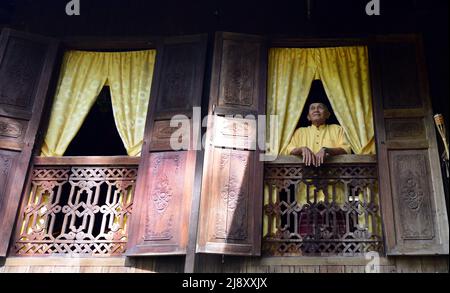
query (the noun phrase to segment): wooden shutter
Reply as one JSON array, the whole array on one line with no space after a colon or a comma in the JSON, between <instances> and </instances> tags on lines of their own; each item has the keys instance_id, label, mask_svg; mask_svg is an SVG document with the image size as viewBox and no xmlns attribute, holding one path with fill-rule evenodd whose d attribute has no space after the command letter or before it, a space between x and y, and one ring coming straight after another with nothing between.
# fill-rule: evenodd
<instances>
[{"instance_id":1,"label":"wooden shutter","mask_svg":"<svg viewBox=\"0 0 450 293\"><path fill-rule=\"evenodd\" d=\"M371 48L371 60L378 155L380 195L386 244L386 252L390 255L415 255L448 254L448 223L435 129L433 121L433 116L428 89L426 72L420 39L414 36L378 38Z\"/></svg>"},{"instance_id":2,"label":"wooden shutter","mask_svg":"<svg viewBox=\"0 0 450 293\"><path fill-rule=\"evenodd\" d=\"M55 40L39 36L22 33L8 29L3 29L0 40L0 224L0 256L6 256L7 250L24 184L42 113L57 53L58 44Z\"/></svg>"},{"instance_id":3,"label":"wooden shutter","mask_svg":"<svg viewBox=\"0 0 450 293\"><path fill-rule=\"evenodd\" d=\"M187 36L166 39L158 46L154 77L145 133L144 143L138 177L133 208L127 253L128 256L152 255L185 254L187 247L189 222L190 218L197 151L193 150L173 151L170 145L170 136L179 129L170 126L170 121L173 116L178 114L187 115L192 129L193 107L200 107L201 103L205 65L207 40L207 36ZM190 143L194 133L190 131Z\"/></svg>"},{"instance_id":4,"label":"wooden shutter","mask_svg":"<svg viewBox=\"0 0 450 293\"><path fill-rule=\"evenodd\" d=\"M201 203L197 252L237 255L259 255L261 246L261 228L263 185L263 164L259 159L260 152L255 144L257 139L256 120L246 119L247 114L257 116L265 113L267 58L268 59L266 42L262 37L227 33L217 33L213 61L209 112L213 116L208 122L202 185Z\"/></svg>"}]
</instances>

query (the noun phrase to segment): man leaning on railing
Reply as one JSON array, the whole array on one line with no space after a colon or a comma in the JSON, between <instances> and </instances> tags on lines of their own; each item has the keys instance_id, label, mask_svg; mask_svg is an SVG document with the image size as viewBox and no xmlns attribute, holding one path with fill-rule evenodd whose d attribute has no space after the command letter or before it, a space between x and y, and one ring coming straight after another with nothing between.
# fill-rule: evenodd
<instances>
[{"instance_id":1,"label":"man leaning on railing","mask_svg":"<svg viewBox=\"0 0 450 293\"><path fill-rule=\"evenodd\" d=\"M326 105L322 103L313 103L309 106L308 119L312 125L308 127L303 127L296 130L286 150L289 155L303 156L303 163L307 166L313 166L318 167L322 165L326 157L347 154L351 154L351 148L345 137L343 129L341 126L333 124L329 125L325 123L330 116L330 113Z\"/></svg>"}]
</instances>

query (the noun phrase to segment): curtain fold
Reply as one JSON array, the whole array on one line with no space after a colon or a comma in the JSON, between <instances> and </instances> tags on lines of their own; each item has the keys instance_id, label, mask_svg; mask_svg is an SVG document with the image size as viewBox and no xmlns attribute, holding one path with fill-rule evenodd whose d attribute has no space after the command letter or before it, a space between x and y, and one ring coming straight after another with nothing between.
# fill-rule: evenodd
<instances>
[{"instance_id":1,"label":"curtain fold","mask_svg":"<svg viewBox=\"0 0 450 293\"><path fill-rule=\"evenodd\" d=\"M70 143L76 135L100 92L105 85L110 85L114 117L117 129L129 156L139 156L142 144L156 53L155 49L145 51L123 52L102 52L68 51L64 57L60 78L52 108L49 124L41 152L41 156L63 156Z\"/></svg>"},{"instance_id":2,"label":"curtain fold","mask_svg":"<svg viewBox=\"0 0 450 293\"><path fill-rule=\"evenodd\" d=\"M62 156L77 133L105 83L107 78L107 60L101 55L93 52L69 51L64 56L60 77L52 107L49 124L41 152L43 156Z\"/></svg>"},{"instance_id":3,"label":"curtain fold","mask_svg":"<svg viewBox=\"0 0 450 293\"><path fill-rule=\"evenodd\" d=\"M368 51L367 47L338 47L336 48L323 48L315 49L319 57L318 71L326 92L335 114L337 118L344 130L355 154L375 154L374 126L372 108L372 100L370 88L369 66L368 59Z\"/></svg>"},{"instance_id":4,"label":"curtain fold","mask_svg":"<svg viewBox=\"0 0 450 293\"><path fill-rule=\"evenodd\" d=\"M375 154L374 126L373 122L368 59L368 52L366 47L340 47L336 48L272 48L269 53L267 114L267 134L269 145L268 155L287 155L286 149L295 131L314 79L321 79L334 112L345 133L354 153L359 154ZM306 204L308 195L310 199L317 195L317 202L324 201L325 196L322 190L317 190L313 187L307 191L306 185L301 183L296 190L296 201L302 205ZM336 202L342 204L347 201L346 193L342 185L337 185L335 190ZM279 123L275 126L270 124L270 115L277 115ZM270 196L269 189L265 186L265 197ZM268 223L264 222L264 231L268 230ZM360 223L365 223L363 217L359 216ZM327 190L330 195L331 190Z\"/></svg>"},{"instance_id":5,"label":"curtain fold","mask_svg":"<svg viewBox=\"0 0 450 293\"><path fill-rule=\"evenodd\" d=\"M274 48L270 50L269 55L267 117L267 134L269 145L268 155L287 155L286 149L296 129L297 124L306 102L313 79L321 79L334 112L345 132L354 154L375 154L375 147L374 130L367 47L338 47L336 48ZM270 115L278 115L278 126L270 125Z\"/></svg>"},{"instance_id":6,"label":"curtain fold","mask_svg":"<svg viewBox=\"0 0 450 293\"><path fill-rule=\"evenodd\" d=\"M109 81L111 93L113 110L116 126L129 156L139 156L141 151L143 140L145 124L150 94L156 51L155 50L145 51L118 53L113 53L110 55L111 59L109 63Z\"/></svg>"},{"instance_id":7,"label":"curtain fold","mask_svg":"<svg viewBox=\"0 0 450 293\"><path fill-rule=\"evenodd\" d=\"M312 83L316 76L317 72L314 57L314 49L271 48L269 53L268 88L267 111L267 135L270 141L268 153L273 155L277 155L284 152L289 143L298 123L309 93ZM278 125L271 125L270 120L270 115L278 115Z\"/></svg>"}]
</instances>

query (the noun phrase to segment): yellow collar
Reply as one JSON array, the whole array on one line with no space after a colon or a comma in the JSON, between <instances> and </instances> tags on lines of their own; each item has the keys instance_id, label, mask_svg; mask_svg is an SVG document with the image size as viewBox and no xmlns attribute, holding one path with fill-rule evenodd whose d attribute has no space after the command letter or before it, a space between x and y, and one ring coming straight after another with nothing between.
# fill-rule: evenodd
<instances>
[{"instance_id":1,"label":"yellow collar","mask_svg":"<svg viewBox=\"0 0 450 293\"><path fill-rule=\"evenodd\" d=\"M318 127L314 126L316 125L311 125L311 127L315 130L324 130L327 126L327 124L323 124Z\"/></svg>"}]
</instances>

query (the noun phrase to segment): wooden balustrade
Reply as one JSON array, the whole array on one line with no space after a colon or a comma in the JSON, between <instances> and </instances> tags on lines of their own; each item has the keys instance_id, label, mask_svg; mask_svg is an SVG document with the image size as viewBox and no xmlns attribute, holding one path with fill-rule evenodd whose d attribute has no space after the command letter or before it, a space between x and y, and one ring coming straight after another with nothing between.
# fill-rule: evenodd
<instances>
[{"instance_id":1,"label":"wooden balustrade","mask_svg":"<svg viewBox=\"0 0 450 293\"><path fill-rule=\"evenodd\" d=\"M381 219L379 209L376 160L374 156L364 156L347 155L329 158L325 164L318 168L305 166L299 157L280 157L275 161L265 164L265 175L263 223L263 253L267 255L280 256L288 256L311 255L320 256L333 255L352 256L382 250L381 225Z\"/></svg>"},{"instance_id":2,"label":"wooden balustrade","mask_svg":"<svg viewBox=\"0 0 450 293\"><path fill-rule=\"evenodd\" d=\"M19 217L13 254L21 256L42 255L86 256L103 256L120 255L125 251L128 235L128 220L130 216L133 202L133 196L139 162L139 158L123 157L72 157L50 158L36 157L34 163L21 211Z\"/></svg>"}]
</instances>

